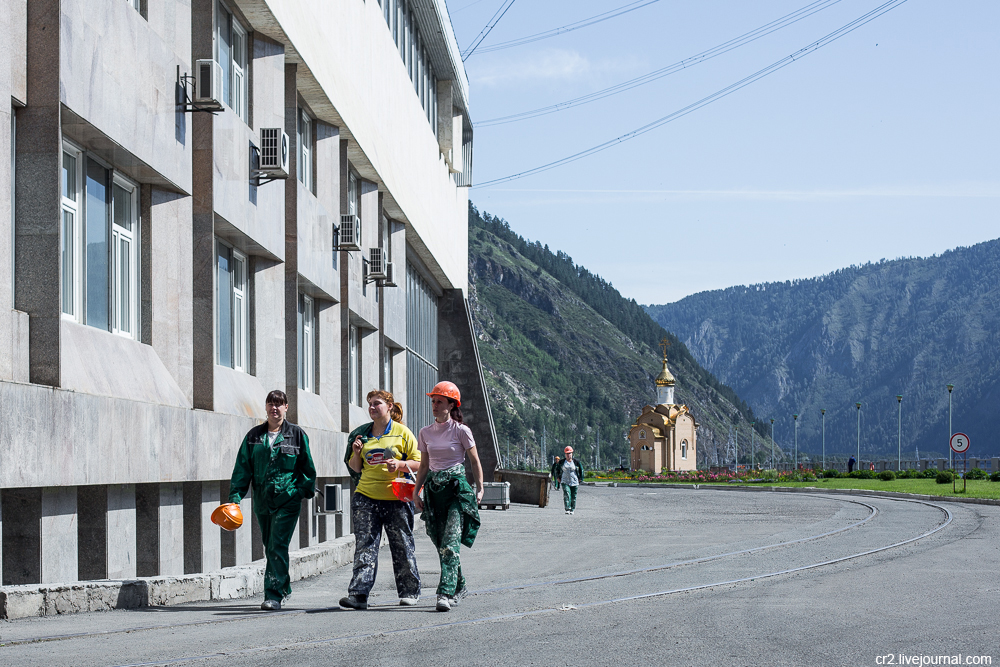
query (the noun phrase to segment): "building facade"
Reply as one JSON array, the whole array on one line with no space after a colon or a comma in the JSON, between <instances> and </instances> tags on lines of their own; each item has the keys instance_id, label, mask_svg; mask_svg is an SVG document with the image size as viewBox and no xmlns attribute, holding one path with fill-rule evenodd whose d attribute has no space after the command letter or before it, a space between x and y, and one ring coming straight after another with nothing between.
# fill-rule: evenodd
<instances>
[{"instance_id":1,"label":"building facade","mask_svg":"<svg viewBox=\"0 0 1000 667\"><path fill-rule=\"evenodd\" d=\"M11 100L0 145L11 157L0 171L0 334L0 576L4 585L175 575L246 563L263 555L256 527L225 534L208 519L223 498L243 433L264 419L264 396L277 387L289 396L289 418L308 432L320 483L342 483L345 507L350 491L343 455L349 430L368 420L364 396L373 388L393 391L414 431L431 421L426 392L440 377L457 381L488 475L496 464L496 444L465 300L467 281L467 214L472 152L467 80L443 0L13 0L0 4L0 22L8 31L0 82ZM313 545L350 533L349 514L324 515L306 500L293 548Z\"/></svg>"},{"instance_id":2,"label":"building facade","mask_svg":"<svg viewBox=\"0 0 1000 667\"><path fill-rule=\"evenodd\" d=\"M677 405L674 398L675 379L667 367L666 355L664 350L663 366L659 375L655 378L657 405L644 407L642 413L630 429L629 436L632 470L643 470L658 474L662 471L684 471L695 470L697 466L697 423L686 405Z\"/></svg>"}]
</instances>

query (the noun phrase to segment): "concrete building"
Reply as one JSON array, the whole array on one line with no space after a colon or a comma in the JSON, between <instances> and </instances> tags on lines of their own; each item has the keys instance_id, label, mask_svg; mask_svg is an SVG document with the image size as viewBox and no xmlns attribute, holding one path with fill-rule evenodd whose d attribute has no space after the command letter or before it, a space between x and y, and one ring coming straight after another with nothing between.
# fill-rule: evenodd
<instances>
[{"instance_id":1,"label":"concrete building","mask_svg":"<svg viewBox=\"0 0 1000 667\"><path fill-rule=\"evenodd\" d=\"M675 379L667 367L666 351L664 346L663 366L660 374L655 379L657 395L657 405L644 407L640 416L629 430L631 457L631 469L648 471L659 474L662 470L677 471L695 470L697 466L697 423L686 405L677 405L674 397Z\"/></svg>"},{"instance_id":2,"label":"concrete building","mask_svg":"<svg viewBox=\"0 0 1000 667\"><path fill-rule=\"evenodd\" d=\"M0 575L5 585L204 572L262 557L257 529L224 533L208 521L211 512L226 496L235 453L245 432L264 418L264 396L276 387L289 395L289 419L307 430L321 483L341 482L347 506L346 433L367 419L364 397L371 388L389 388L406 407L406 422L415 430L431 421L426 391L441 377L458 382L489 480L496 465L496 444L465 299L467 284L467 213L472 151L467 81L444 0L9 0L0 4L0 23L8 40L0 62L0 86L10 98L0 145L11 157L0 170L0 357ZM319 515L307 500L292 548L317 544L350 532L349 515Z\"/></svg>"}]
</instances>

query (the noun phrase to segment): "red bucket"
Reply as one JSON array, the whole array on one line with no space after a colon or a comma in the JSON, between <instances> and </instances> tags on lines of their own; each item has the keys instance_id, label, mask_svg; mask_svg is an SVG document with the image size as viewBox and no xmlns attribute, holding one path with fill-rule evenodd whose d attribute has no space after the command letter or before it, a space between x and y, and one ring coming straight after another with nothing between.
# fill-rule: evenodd
<instances>
[{"instance_id":1,"label":"red bucket","mask_svg":"<svg viewBox=\"0 0 1000 667\"><path fill-rule=\"evenodd\" d=\"M393 494L402 502L411 502L413 499L413 495L415 487L415 483L414 481L404 477L398 477L391 482Z\"/></svg>"}]
</instances>

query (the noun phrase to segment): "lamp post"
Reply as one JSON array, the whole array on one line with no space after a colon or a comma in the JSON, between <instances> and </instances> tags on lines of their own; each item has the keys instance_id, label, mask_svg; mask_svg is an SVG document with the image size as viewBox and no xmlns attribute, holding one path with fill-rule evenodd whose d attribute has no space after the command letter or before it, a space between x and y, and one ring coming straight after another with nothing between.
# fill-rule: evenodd
<instances>
[{"instance_id":1,"label":"lamp post","mask_svg":"<svg viewBox=\"0 0 1000 667\"><path fill-rule=\"evenodd\" d=\"M949 458L949 468L953 468L952 459L952 452L950 444L950 439L953 434L952 425L952 392L954 388L954 384L948 384L947 387L949 394L949 432L948 430L949 440L948 452Z\"/></svg>"},{"instance_id":2,"label":"lamp post","mask_svg":"<svg viewBox=\"0 0 1000 667\"><path fill-rule=\"evenodd\" d=\"M860 412L862 404L859 402L856 403L857 413L857 447L856 464L860 469Z\"/></svg>"},{"instance_id":3,"label":"lamp post","mask_svg":"<svg viewBox=\"0 0 1000 667\"><path fill-rule=\"evenodd\" d=\"M774 443L773 430L774 418L770 418L771 430L771 469L776 469L774 458Z\"/></svg>"},{"instance_id":4,"label":"lamp post","mask_svg":"<svg viewBox=\"0 0 1000 667\"><path fill-rule=\"evenodd\" d=\"M897 427L898 435L898 450L897 471L901 471L901 405L902 395L897 395L898 409L898 423Z\"/></svg>"},{"instance_id":5,"label":"lamp post","mask_svg":"<svg viewBox=\"0 0 1000 667\"><path fill-rule=\"evenodd\" d=\"M754 429L755 421L750 423L751 429L751 436L750 459L750 468L752 469L753 465L754 445Z\"/></svg>"},{"instance_id":6,"label":"lamp post","mask_svg":"<svg viewBox=\"0 0 1000 667\"><path fill-rule=\"evenodd\" d=\"M825 414L826 410L821 408L822 434L822 458L823 462L822 466L824 470L826 470L825 459Z\"/></svg>"},{"instance_id":7,"label":"lamp post","mask_svg":"<svg viewBox=\"0 0 1000 667\"><path fill-rule=\"evenodd\" d=\"M798 415L793 413L794 433L794 446L795 450L794 459L794 470L798 471L798 462L797 439L797 421Z\"/></svg>"}]
</instances>

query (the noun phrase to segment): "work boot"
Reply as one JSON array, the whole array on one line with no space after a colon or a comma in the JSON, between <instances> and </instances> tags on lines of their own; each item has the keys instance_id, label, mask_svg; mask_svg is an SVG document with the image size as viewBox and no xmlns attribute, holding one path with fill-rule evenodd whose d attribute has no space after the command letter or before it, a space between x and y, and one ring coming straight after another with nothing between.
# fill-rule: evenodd
<instances>
[{"instance_id":1,"label":"work boot","mask_svg":"<svg viewBox=\"0 0 1000 667\"><path fill-rule=\"evenodd\" d=\"M267 599L261 604L261 609L265 611L279 611L281 608L281 603L279 600Z\"/></svg>"},{"instance_id":2,"label":"work boot","mask_svg":"<svg viewBox=\"0 0 1000 667\"><path fill-rule=\"evenodd\" d=\"M437 597L436 610L440 612L446 612L450 611L451 607L451 603L449 598L444 595L440 595Z\"/></svg>"},{"instance_id":3,"label":"work boot","mask_svg":"<svg viewBox=\"0 0 1000 667\"><path fill-rule=\"evenodd\" d=\"M339 604L341 607L359 610L364 610L368 609L367 596L361 595L355 595L353 594L340 599Z\"/></svg>"}]
</instances>

